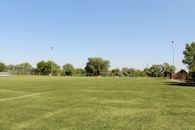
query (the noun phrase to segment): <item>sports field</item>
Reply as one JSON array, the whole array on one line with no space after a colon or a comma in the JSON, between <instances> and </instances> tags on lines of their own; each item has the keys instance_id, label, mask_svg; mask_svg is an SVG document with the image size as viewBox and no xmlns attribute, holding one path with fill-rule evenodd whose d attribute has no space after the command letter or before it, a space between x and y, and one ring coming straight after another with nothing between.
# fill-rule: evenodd
<instances>
[{"instance_id":1,"label":"sports field","mask_svg":"<svg viewBox=\"0 0 195 130\"><path fill-rule=\"evenodd\" d=\"M9 78L0 78L0 130L77 130L75 129L84 130L108 130L112 129L133 130L195 130L195 87L177 85L167 80L162 79L140 78L75 78L53 77L11 77Z\"/></svg>"}]
</instances>

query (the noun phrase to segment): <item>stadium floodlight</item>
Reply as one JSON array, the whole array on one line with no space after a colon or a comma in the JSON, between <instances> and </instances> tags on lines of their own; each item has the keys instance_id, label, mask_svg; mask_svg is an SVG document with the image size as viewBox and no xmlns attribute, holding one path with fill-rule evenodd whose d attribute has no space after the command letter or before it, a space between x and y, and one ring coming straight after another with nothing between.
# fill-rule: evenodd
<instances>
[{"instance_id":1,"label":"stadium floodlight","mask_svg":"<svg viewBox=\"0 0 195 130\"><path fill-rule=\"evenodd\" d=\"M51 70L51 75L52 77L54 73L53 70L53 65L52 63ZM52 52L54 49L54 47L52 45L50 49ZM52 61L52 58L51 59Z\"/></svg>"},{"instance_id":2,"label":"stadium floodlight","mask_svg":"<svg viewBox=\"0 0 195 130\"><path fill-rule=\"evenodd\" d=\"M173 66L175 66L175 52L174 43L176 42L172 41L171 43L172 43L173 55Z\"/></svg>"}]
</instances>

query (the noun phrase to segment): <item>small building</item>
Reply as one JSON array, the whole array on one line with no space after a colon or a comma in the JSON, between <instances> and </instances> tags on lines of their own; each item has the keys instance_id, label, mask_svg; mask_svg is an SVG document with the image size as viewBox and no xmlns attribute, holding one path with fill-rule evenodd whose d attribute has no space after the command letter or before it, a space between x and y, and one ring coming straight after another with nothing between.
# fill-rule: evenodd
<instances>
[{"instance_id":1,"label":"small building","mask_svg":"<svg viewBox=\"0 0 195 130\"><path fill-rule=\"evenodd\" d=\"M0 77L10 77L12 75L8 72L0 72Z\"/></svg>"},{"instance_id":2,"label":"small building","mask_svg":"<svg viewBox=\"0 0 195 130\"><path fill-rule=\"evenodd\" d=\"M188 77L188 73L184 70L180 70L179 72L174 75L174 79L185 81Z\"/></svg>"}]
</instances>

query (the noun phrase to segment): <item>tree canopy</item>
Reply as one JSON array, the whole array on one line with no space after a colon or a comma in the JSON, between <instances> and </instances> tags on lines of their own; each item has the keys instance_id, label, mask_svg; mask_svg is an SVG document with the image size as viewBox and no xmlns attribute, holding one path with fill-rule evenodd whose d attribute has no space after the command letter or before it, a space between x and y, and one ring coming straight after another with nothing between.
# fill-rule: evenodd
<instances>
[{"instance_id":1,"label":"tree canopy","mask_svg":"<svg viewBox=\"0 0 195 130\"><path fill-rule=\"evenodd\" d=\"M72 64L67 64L63 66L64 75L68 76L72 76L73 75L75 70Z\"/></svg>"},{"instance_id":2,"label":"tree canopy","mask_svg":"<svg viewBox=\"0 0 195 130\"><path fill-rule=\"evenodd\" d=\"M145 68L144 71L148 76L155 77L167 77L169 74L171 76L174 72L175 74L175 70L176 70L174 66L167 64L169 63L165 63L163 64L159 64L153 65L149 68Z\"/></svg>"},{"instance_id":3,"label":"tree canopy","mask_svg":"<svg viewBox=\"0 0 195 130\"><path fill-rule=\"evenodd\" d=\"M15 66L15 67L17 71L18 74L24 74L22 75L31 74L32 69L33 69L31 65L28 63L22 63Z\"/></svg>"},{"instance_id":4,"label":"tree canopy","mask_svg":"<svg viewBox=\"0 0 195 130\"><path fill-rule=\"evenodd\" d=\"M98 76L102 75L100 76L104 76L106 75L108 71L110 66L110 62L107 60L105 60L101 58L88 58L88 61L85 68L86 72L88 76Z\"/></svg>"},{"instance_id":5,"label":"tree canopy","mask_svg":"<svg viewBox=\"0 0 195 130\"><path fill-rule=\"evenodd\" d=\"M15 65L8 65L7 68L8 71L13 74L22 75L28 75L32 73L33 68L30 63L25 62L27 63L23 63Z\"/></svg>"},{"instance_id":6,"label":"tree canopy","mask_svg":"<svg viewBox=\"0 0 195 130\"><path fill-rule=\"evenodd\" d=\"M186 64L190 72L195 72L195 42L190 43L192 44L186 44L185 50L183 52L184 56L183 63Z\"/></svg>"},{"instance_id":7,"label":"tree canopy","mask_svg":"<svg viewBox=\"0 0 195 130\"><path fill-rule=\"evenodd\" d=\"M0 72L6 71L6 65L4 63L0 62Z\"/></svg>"},{"instance_id":8,"label":"tree canopy","mask_svg":"<svg viewBox=\"0 0 195 130\"><path fill-rule=\"evenodd\" d=\"M185 50L183 51L184 57L183 61L182 62L186 65L187 65L189 72L189 78L193 81L195 81L195 42L190 43L192 44L186 44Z\"/></svg>"},{"instance_id":9,"label":"tree canopy","mask_svg":"<svg viewBox=\"0 0 195 130\"><path fill-rule=\"evenodd\" d=\"M117 69L113 69L111 72L111 75L114 76L122 76L122 74L119 68L115 68Z\"/></svg>"},{"instance_id":10,"label":"tree canopy","mask_svg":"<svg viewBox=\"0 0 195 130\"><path fill-rule=\"evenodd\" d=\"M75 68L75 72L74 75L77 76L86 76L86 70L81 68L77 68L76 70Z\"/></svg>"},{"instance_id":11,"label":"tree canopy","mask_svg":"<svg viewBox=\"0 0 195 130\"><path fill-rule=\"evenodd\" d=\"M37 63L37 67L36 72L37 72L42 75L58 75L58 73L60 70L60 66L59 66L53 61L49 61L51 60L44 62L46 61L39 61L41 62Z\"/></svg>"},{"instance_id":12,"label":"tree canopy","mask_svg":"<svg viewBox=\"0 0 195 130\"><path fill-rule=\"evenodd\" d=\"M36 67L34 68L32 67L30 63L23 63L16 65L10 65L6 66L5 64L0 62L0 72L4 71L8 71L12 74L23 75L31 74L36 75L47 75L58 76L56 75L67 76L113 76L134 77L143 77L147 76L156 77L170 77L175 71L176 70L174 66L168 64L168 63L153 65L149 68L142 70L132 68L124 67L121 69L117 68L115 69L109 70L110 64L110 62L101 58L95 57L90 57L92 58L88 58L85 69L79 68L75 69L73 65L71 64L65 64L62 68L57 64L53 61L47 60L49 61L42 61L38 62ZM189 59L189 52L184 50L184 54L188 54L186 58L185 58L183 62L188 63L187 59ZM191 49L189 49L189 45L186 45L188 49L191 53ZM190 65L188 66L192 66L194 65ZM194 78L195 76L195 72L194 74ZM195 43L192 44L195 45Z\"/></svg>"},{"instance_id":13,"label":"tree canopy","mask_svg":"<svg viewBox=\"0 0 195 130\"><path fill-rule=\"evenodd\" d=\"M167 77L167 75L175 73L176 69L175 66L171 65L167 64L169 63L164 63L163 65L164 77Z\"/></svg>"}]
</instances>

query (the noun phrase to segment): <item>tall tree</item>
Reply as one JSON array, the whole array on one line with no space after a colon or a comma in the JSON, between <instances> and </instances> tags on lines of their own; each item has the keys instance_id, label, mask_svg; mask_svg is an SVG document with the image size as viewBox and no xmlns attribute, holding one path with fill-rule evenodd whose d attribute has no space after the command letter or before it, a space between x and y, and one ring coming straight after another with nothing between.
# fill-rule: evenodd
<instances>
[{"instance_id":1,"label":"tall tree","mask_svg":"<svg viewBox=\"0 0 195 130\"><path fill-rule=\"evenodd\" d=\"M183 51L184 57L183 61L182 61L186 66L187 64L187 66L189 70L189 75L191 79L191 80L195 81L195 42L190 43L192 44L186 44L185 50Z\"/></svg>"},{"instance_id":2,"label":"tall tree","mask_svg":"<svg viewBox=\"0 0 195 130\"><path fill-rule=\"evenodd\" d=\"M100 75L102 76L106 75L110 66L110 62L107 60L105 60L101 58L88 58L88 61L86 66L85 69L88 76L100 76Z\"/></svg>"},{"instance_id":3,"label":"tall tree","mask_svg":"<svg viewBox=\"0 0 195 130\"><path fill-rule=\"evenodd\" d=\"M186 64L190 72L195 72L195 42L190 43L192 44L186 44L185 50L183 52L184 56L183 63Z\"/></svg>"},{"instance_id":4,"label":"tall tree","mask_svg":"<svg viewBox=\"0 0 195 130\"><path fill-rule=\"evenodd\" d=\"M49 60L45 63L47 64L47 69L49 73L53 76L59 75L58 74L60 70L60 66L53 61Z\"/></svg>"},{"instance_id":5,"label":"tall tree","mask_svg":"<svg viewBox=\"0 0 195 130\"><path fill-rule=\"evenodd\" d=\"M6 71L6 65L4 63L0 62L0 72Z\"/></svg>"},{"instance_id":6,"label":"tall tree","mask_svg":"<svg viewBox=\"0 0 195 130\"><path fill-rule=\"evenodd\" d=\"M63 66L64 75L68 76L72 76L73 75L75 70L72 64L67 64Z\"/></svg>"},{"instance_id":7,"label":"tall tree","mask_svg":"<svg viewBox=\"0 0 195 130\"><path fill-rule=\"evenodd\" d=\"M45 61L41 61L37 63L36 72L40 74L38 75L48 75L49 73L48 71L47 73L46 67L47 65Z\"/></svg>"},{"instance_id":8,"label":"tall tree","mask_svg":"<svg viewBox=\"0 0 195 130\"><path fill-rule=\"evenodd\" d=\"M45 61L41 61L38 63L37 64L37 68L36 72L37 72L42 75L57 75L60 70L60 66L58 65L53 61L50 61L50 60L46 62Z\"/></svg>"}]
</instances>

